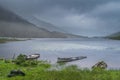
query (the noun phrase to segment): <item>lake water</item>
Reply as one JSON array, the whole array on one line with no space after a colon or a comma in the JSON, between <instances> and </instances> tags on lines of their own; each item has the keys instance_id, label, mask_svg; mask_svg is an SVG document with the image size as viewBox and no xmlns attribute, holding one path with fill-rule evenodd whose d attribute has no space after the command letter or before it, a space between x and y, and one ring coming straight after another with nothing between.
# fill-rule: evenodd
<instances>
[{"instance_id":1,"label":"lake water","mask_svg":"<svg viewBox=\"0 0 120 80\"><path fill-rule=\"evenodd\" d=\"M40 53L41 55L40 60L47 60L51 62L52 64L56 63L57 59L57 57L66 57L83 56L87 56L87 58L85 59L72 62L67 63L70 64L74 64L79 66L80 67L84 67L91 68L92 66L93 65L99 61L104 61L108 64L108 68L119 69L120 69L120 41L116 40L100 39L81 39L52 39L47 38L43 39L34 39L25 41L21 41L9 42L0 44L0 58L12 58L15 53L16 55L16 56L21 53L23 54L30 55L28 54Z\"/></svg>"}]
</instances>

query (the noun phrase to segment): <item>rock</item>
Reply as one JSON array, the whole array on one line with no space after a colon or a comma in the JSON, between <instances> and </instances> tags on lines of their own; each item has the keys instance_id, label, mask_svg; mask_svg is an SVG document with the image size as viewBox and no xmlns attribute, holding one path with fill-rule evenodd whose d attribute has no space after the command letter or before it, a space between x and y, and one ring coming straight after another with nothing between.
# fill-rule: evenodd
<instances>
[{"instance_id":1,"label":"rock","mask_svg":"<svg viewBox=\"0 0 120 80\"><path fill-rule=\"evenodd\" d=\"M92 66L92 69L96 68L105 69L107 68L107 64L103 61L101 61Z\"/></svg>"},{"instance_id":2,"label":"rock","mask_svg":"<svg viewBox=\"0 0 120 80\"><path fill-rule=\"evenodd\" d=\"M20 70L11 70L9 74L8 73L8 77L19 76L17 75L24 76L25 76L25 73Z\"/></svg>"}]
</instances>

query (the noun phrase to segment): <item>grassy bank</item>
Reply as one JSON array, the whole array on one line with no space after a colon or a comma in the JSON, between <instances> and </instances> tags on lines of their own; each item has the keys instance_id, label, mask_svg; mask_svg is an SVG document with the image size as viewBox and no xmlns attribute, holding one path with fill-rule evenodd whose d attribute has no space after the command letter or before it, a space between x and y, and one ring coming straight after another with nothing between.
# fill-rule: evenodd
<instances>
[{"instance_id":1,"label":"grassy bank","mask_svg":"<svg viewBox=\"0 0 120 80\"><path fill-rule=\"evenodd\" d=\"M0 43L3 43L11 41L24 41L26 40L22 40L15 38L0 38Z\"/></svg>"},{"instance_id":2,"label":"grassy bank","mask_svg":"<svg viewBox=\"0 0 120 80\"><path fill-rule=\"evenodd\" d=\"M19 41L21 40L15 39L10 39L4 38L0 38L0 43L4 43L10 41Z\"/></svg>"},{"instance_id":3,"label":"grassy bank","mask_svg":"<svg viewBox=\"0 0 120 80\"><path fill-rule=\"evenodd\" d=\"M51 67L49 63L48 65L48 63L39 61L37 65L31 66L23 66L17 65L14 63L10 61L6 61L2 60L0 62L0 80L119 80L120 78L120 70L105 70L97 69L93 70L85 69L80 69L76 66L75 65L69 66L63 69L59 70L50 70L49 68ZM8 77L7 76L11 70L16 70L14 69L19 69L25 73L27 75L23 76L15 76L10 78Z\"/></svg>"}]
</instances>

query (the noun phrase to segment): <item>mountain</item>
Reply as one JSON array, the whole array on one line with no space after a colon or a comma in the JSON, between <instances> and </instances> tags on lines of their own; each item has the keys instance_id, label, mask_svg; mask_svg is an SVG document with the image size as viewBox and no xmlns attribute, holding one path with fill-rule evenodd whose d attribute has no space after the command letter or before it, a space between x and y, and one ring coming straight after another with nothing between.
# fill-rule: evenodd
<instances>
[{"instance_id":1,"label":"mountain","mask_svg":"<svg viewBox=\"0 0 120 80\"><path fill-rule=\"evenodd\" d=\"M120 32L116 32L118 33L114 33L106 37L112 39L120 40Z\"/></svg>"},{"instance_id":2,"label":"mountain","mask_svg":"<svg viewBox=\"0 0 120 80\"><path fill-rule=\"evenodd\" d=\"M51 31L49 31L43 28L40 28L35 25L24 19L12 12L2 7L0 7L0 37L13 37L28 38L66 38L71 36L71 37L74 35L59 32ZM75 35L74 37L79 37ZM48 23L47 25L49 25Z\"/></svg>"},{"instance_id":3,"label":"mountain","mask_svg":"<svg viewBox=\"0 0 120 80\"><path fill-rule=\"evenodd\" d=\"M26 17L27 20L33 24L40 28L43 28L47 30L52 32L53 31L61 32L65 32L65 31L57 27L50 23L39 19L35 16L29 16L29 17L24 16L24 19Z\"/></svg>"}]
</instances>

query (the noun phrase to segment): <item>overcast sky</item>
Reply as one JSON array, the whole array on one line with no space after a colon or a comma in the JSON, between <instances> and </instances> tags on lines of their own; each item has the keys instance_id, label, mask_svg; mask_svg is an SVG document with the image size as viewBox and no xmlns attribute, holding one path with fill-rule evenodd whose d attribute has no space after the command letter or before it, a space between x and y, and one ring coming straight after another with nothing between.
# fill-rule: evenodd
<instances>
[{"instance_id":1,"label":"overcast sky","mask_svg":"<svg viewBox=\"0 0 120 80\"><path fill-rule=\"evenodd\" d=\"M116 32L120 31L120 0L0 0L0 4L5 7L10 9L20 14L28 16L34 16L38 18L39 19L49 22L53 24L57 27L59 27L64 30L71 33L83 35L88 36L102 36L110 34Z\"/></svg>"}]
</instances>

